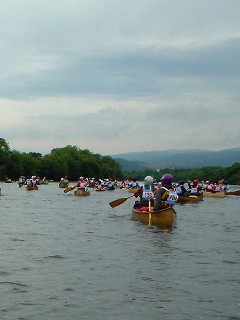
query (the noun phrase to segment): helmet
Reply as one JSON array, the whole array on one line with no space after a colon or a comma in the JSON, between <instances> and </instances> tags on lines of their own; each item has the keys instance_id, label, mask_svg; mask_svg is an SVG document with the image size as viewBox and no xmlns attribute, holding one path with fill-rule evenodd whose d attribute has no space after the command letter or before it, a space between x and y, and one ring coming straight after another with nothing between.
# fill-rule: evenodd
<instances>
[{"instance_id":1,"label":"helmet","mask_svg":"<svg viewBox=\"0 0 240 320\"><path fill-rule=\"evenodd\" d=\"M146 176L144 179L144 185L148 185L147 184L151 185L153 182L153 177L149 176Z\"/></svg>"},{"instance_id":2,"label":"helmet","mask_svg":"<svg viewBox=\"0 0 240 320\"><path fill-rule=\"evenodd\" d=\"M179 185L184 185L185 181L183 180L179 180Z\"/></svg>"},{"instance_id":3,"label":"helmet","mask_svg":"<svg viewBox=\"0 0 240 320\"><path fill-rule=\"evenodd\" d=\"M193 184L196 185L198 185L199 180L198 179L194 179L196 180L193 180Z\"/></svg>"},{"instance_id":4,"label":"helmet","mask_svg":"<svg viewBox=\"0 0 240 320\"><path fill-rule=\"evenodd\" d=\"M164 174L160 180L163 184L171 184L173 181L173 176L170 174Z\"/></svg>"}]
</instances>

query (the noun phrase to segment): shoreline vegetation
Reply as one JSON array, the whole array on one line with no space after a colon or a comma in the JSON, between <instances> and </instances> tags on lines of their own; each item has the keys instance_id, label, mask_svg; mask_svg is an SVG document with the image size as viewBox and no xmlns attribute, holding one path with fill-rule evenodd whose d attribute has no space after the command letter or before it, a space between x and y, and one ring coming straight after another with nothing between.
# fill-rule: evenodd
<instances>
[{"instance_id":1,"label":"shoreline vegetation","mask_svg":"<svg viewBox=\"0 0 240 320\"><path fill-rule=\"evenodd\" d=\"M95 154L87 149L83 150L76 146L67 145L61 148L53 148L50 153L43 156L41 153L33 152L26 153L10 149L9 145L4 138L0 138L0 181L5 182L7 178L13 181L17 181L20 176L32 176L47 177L47 180L57 182L62 176L67 176L70 181L77 181L79 176L99 178L110 178L116 180L124 180L133 177L140 181L147 175L151 175L158 181L164 173L168 173L172 174L175 181L182 179L186 181L197 179L200 181L205 181L210 180L214 182L221 180L228 181L229 184L236 185L240 185L240 163L233 163L230 167L208 166L200 168L181 168L175 169L171 168L167 168L160 170L152 169L148 169L141 171L128 171L124 170L119 163L110 156L103 156L99 154Z\"/></svg>"}]
</instances>

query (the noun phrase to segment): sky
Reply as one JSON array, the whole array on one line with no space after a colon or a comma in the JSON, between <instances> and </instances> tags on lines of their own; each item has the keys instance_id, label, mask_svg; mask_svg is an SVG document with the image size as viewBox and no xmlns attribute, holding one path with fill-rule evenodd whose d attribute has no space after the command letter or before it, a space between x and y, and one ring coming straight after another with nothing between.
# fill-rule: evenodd
<instances>
[{"instance_id":1,"label":"sky","mask_svg":"<svg viewBox=\"0 0 240 320\"><path fill-rule=\"evenodd\" d=\"M111 155L131 152L176 149L182 150L191 149L220 150L240 147L239 138L240 104L240 0L20 0L1 0L0 5L0 136L8 142L10 149L22 152L39 152L46 155L54 148L59 148L71 145L103 155Z\"/></svg>"}]
</instances>

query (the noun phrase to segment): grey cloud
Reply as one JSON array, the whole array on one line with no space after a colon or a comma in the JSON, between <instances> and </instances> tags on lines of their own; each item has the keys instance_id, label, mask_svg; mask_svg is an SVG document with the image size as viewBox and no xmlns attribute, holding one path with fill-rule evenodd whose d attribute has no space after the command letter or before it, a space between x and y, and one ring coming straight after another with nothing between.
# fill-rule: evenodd
<instances>
[{"instance_id":1,"label":"grey cloud","mask_svg":"<svg viewBox=\"0 0 240 320\"><path fill-rule=\"evenodd\" d=\"M3 118L1 125L1 134L19 142L37 141L35 147L42 143L41 148L47 148L51 145L80 143L85 146L115 150L155 149L156 141L161 141L161 147L166 148L179 146L183 148L196 146L193 138L200 131L201 135L198 140L198 146L204 148L221 146L222 141L229 147L239 145L238 123L240 118L239 109L239 51L240 47L239 34L240 22L239 18L240 2L232 0L228 3L224 0L212 1L182 1L179 7L179 0L103 1L52 1L14 0L0 3L1 21L0 37L2 48L0 55L1 76L0 81L0 98L8 98L7 103L16 109L25 108L24 103L36 110L36 117L15 119L14 128L6 127ZM41 100L44 104L43 108L51 107L56 109L56 114L45 116L46 111L41 110ZM149 130L144 132L145 125L154 131L154 140ZM7 113L4 99L0 107ZM72 103L76 100L75 112L72 112ZM166 142L160 140L169 131ZM186 129L181 135L177 135L182 128ZM62 111L63 104L66 109L66 115ZM102 108L98 113L93 110ZM58 112L58 100L61 105ZM91 111L92 100L94 105Z\"/></svg>"},{"instance_id":2,"label":"grey cloud","mask_svg":"<svg viewBox=\"0 0 240 320\"><path fill-rule=\"evenodd\" d=\"M57 135L65 140L70 136L78 135L93 139L102 139L102 138L106 140L113 139L120 136L122 132L128 129L131 124L131 118L126 116L126 111L116 107L106 107L99 111L94 113L88 113L79 115L71 115L70 113L63 116L41 116L41 118L31 116L28 120L32 122L37 125L39 132L39 128L42 136L44 136L47 128L47 136L53 130L52 134ZM32 131L32 127L25 128L27 131L31 128ZM119 123L119 117L122 120Z\"/></svg>"},{"instance_id":3,"label":"grey cloud","mask_svg":"<svg viewBox=\"0 0 240 320\"><path fill-rule=\"evenodd\" d=\"M240 42L238 37L218 44L201 47L180 48L172 47L165 48L151 47L119 48L114 50L110 49L100 53L92 53L87 56L82 56L79 58L69 56L65 57L65 62L53 67L48 70L44 70L37 75L23 76L19 79L15 75L11 82L12 91L3 84L0 94L5 97L7 91L9 97L14 96L21 96L26 99L29 96L51 96L99 94L112 94L128 96L137 96L155 94L163 90L163 88L179 87L179 90L185 90L190 87L194 90L199 91L205 88L223 86L231 90L229 83L225 81L226 77L237 80L239 76L240 61L237 56L240 50Z\"/></svg>"}]
</instances>

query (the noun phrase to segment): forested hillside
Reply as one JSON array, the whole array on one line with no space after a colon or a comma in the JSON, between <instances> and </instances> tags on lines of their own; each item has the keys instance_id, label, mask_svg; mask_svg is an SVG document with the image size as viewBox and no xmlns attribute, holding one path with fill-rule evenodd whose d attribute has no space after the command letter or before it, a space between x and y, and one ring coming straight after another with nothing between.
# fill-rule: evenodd
<instances>
[{"instance_id":1,"label":"forested hillside","mask_svg":"<svg viewBox=\"0 0 240 320\"><path fill-rule=\"evenodd\" d=\"M196 168L210 166L217 166L224 167L231 166L233 163L240 162L240 148L236 148L234 149L227 149L219 151L195 150L169 150L161 151L141 152L137 152L120 154L112 155L112 158L117 160L122 165L124 169L128 169L131 166L133 169L133 163L127 163L126 161L134 162L136 171L139 169L139 163L142 168L144 162L146 167L154 166L157 168L169 167L172 168ZM124 166L123 161L125 161Z\"/></svg>"},{"instance_id":2,"label":"forested hillside","mask_svg":"<svg viewBox=\"0 0 240 320\"><path fill-rule=\"evenodd\" d=\"M46 177L53 180L59 180L61 177L68 176L69 180L78 180L80 176L99 178L109 178L120 179L123 175L122 170L119 164L109 156L102 156L99 154L94 154L87 150L82 150L78 147L69 145L65 147L52 149L50 154L47 154L43 156L39 153L32 152L26 153L14 150L11 150L5 139L0 138L0 180L4 181L7 177L12 180L16 180L22 175L26 177L34 175L41 177Z\"/></svg>"},{"instance_id":3,"label":"forested hillside","mask_svg":"<svg viewBox=\"0 0 240 320\"><path fill-rule=\"evenodd\" d=\"M65 147L52 149L50 153L43 156L39 153L33 152L26 153L15 150L11 150L6 140L0 137L0 180L3 181L7 178L13 180L17 180L22 174L26 177L34 175L41 177L46 177L57 182L61 177L68 176L69 180L77 180L81 176L98 178L127 179L130 177L134 177L141 181L147 175L151 175L156 179L160 179L163 174L168 172L173 175L175 180L181 179L190 180L196 179L203 180L211 180L215 181L224 179L229 181L232 184L240 184L240 163L237 161L229 166L212 166L208 164L211 162L206 162L206 166L202 166L198 168L184 167L180 168L168 166L158 166L154 164L141 161L131 161L115 159L109 156L103 156L99 154L95 154L86 149L82 150L78 147L69 145ZM176 151L171 154L177 158L178 154ZM200 157L204 153L200 151L198 153ZM188 158L192 157L190 152ZM223 154L223 158L228 156ZM236 154L239 152L236 149Z\"/></svg>"}]
</instances>

